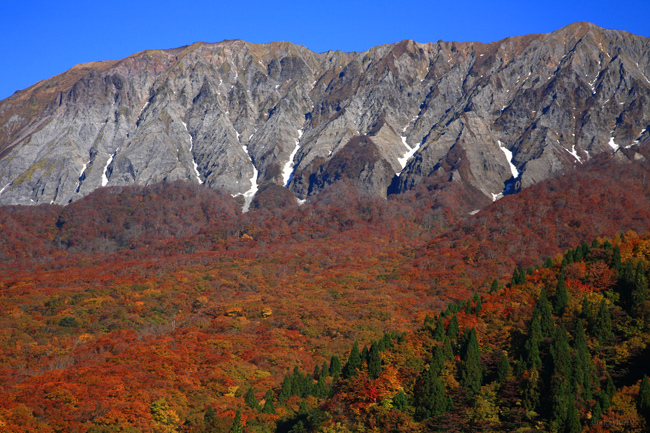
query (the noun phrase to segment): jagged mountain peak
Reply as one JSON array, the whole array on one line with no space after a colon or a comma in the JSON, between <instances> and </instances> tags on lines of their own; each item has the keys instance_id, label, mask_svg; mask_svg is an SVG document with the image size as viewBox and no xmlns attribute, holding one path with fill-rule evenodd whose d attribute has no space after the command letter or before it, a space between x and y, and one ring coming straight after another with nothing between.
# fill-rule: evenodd
<instances>
[{"instance_id":1,"label":"jagged mountain peak","mask_svg":"<svg viewBox=\"0 0 650 433\"><path fill-rule=\"evenodd\" d=\"M250 204L260 185L270 182L289 188L298 199L319 192L318 182L333 178L329 161L356 137L369 137L380 156L357 177L373 194L409 190L429 176L460 182L490 200L582 163L598 152L610 152L648 140L650 120L650 45L647 38L577 22L552 33L511 37L490 43L456 42L419 43L409 40L378 46L359 53L328 52L316 53L289 42L255 44L239 40L210 43L200 42L169 50L145 50L121 60L79 65L62 74L41 82L0 102L0 204L69 203L104 185L146 185L161 181L188 180L244 198L244 206Z\"/></svg>"}]
</instances>

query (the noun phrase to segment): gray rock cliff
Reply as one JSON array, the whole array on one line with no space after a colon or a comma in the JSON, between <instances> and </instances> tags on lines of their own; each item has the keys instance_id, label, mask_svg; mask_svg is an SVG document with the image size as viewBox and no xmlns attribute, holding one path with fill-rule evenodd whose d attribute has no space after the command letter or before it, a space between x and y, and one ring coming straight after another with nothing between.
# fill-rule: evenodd
<instances>
[{"instance_id":1,"label":"gray rock cliff","mask_svg":"<svg viewBox=\"0 0 650 433\"><path fill-rule=\"evenodd\" d=\"M433 175L463 182L493 201L508 188L511 192L583 163L598 152L613 152L650 140L650 39L579 22L549 34L509 38L488 44L444 42L422 44L410 41L376 47L362 53L316 52L285 42L257 45L237 40L211 44L199 43L177 49L141 52L122 60L81 65L0 101L0 204L69 203L105 185L146 185L162 181L187 180L243 197L246 210L261 185L271 183L287 187L298 199L304 199L341 178L353 181L370 194L385 195L390 184L393 192L406 191Z\"/></svg>"}]
</instances>

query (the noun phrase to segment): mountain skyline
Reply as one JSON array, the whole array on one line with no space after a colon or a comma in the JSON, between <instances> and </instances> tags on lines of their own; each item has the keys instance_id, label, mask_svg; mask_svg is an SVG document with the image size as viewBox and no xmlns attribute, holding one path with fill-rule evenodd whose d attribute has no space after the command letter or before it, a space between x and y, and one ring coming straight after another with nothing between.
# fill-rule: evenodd
<instances>
[{"instance_id":1,"label":"mountain skyline","mask_svg":"<svg viewBox=\"0 0 650 433\"><path fill-rule=\"evenodd\" d=\"M243 4L197 1L181 6L166 1L116 2L112 8L73 1L62 4L51 4L40 0L23 5L6 2L0 6L0 39L5 67L0 69L0 100L39 81L63 72L77 64L103 60L116 60L146 49L170 49L201 41L212 42L240 39L253 43L287 41L302 45L315 52L335 50L360 52L381 44L390 44L407 39L425 43L439 40L488 43L511 36L551 32L574 22L587 21L604 28L622 30L643 36L650 36L650 29L641 12L648 7L643 1L618 2L615 9L606 1L586 2L545 2L543 6L502 1L489 3L470 1L448 3L414 2L397 5L387 1L346 3L337 2L320 5L290 2L277 5L256 1Z\"/></svg>"},{"instance_id":2,"label":"mountain skyline","mask_svg":"<svg viewBox=\"0 0 650 433\"><path fill-rule=\"evenodd\" d=\"M102 186L147 185L162 181L187 180L240 197L246 210L258 190L270 184L288 188L297 199L312 197L337 180L348 179L367 193L379 196L407 191L424 182L460 184L477 210L506 193L519 190L564 170L570 170L603 151L627 158L618 148L631 148L650 139L650 38L578 22L548 34L513 37L488 44L444 42L422 44L412 41L378 46L361 53L315 52L289 42L254 44L238 40L213 44L199 43L171 50L146 50L117 61L105 61L79 65L0 102L0 204L70 203Z\"/></svg>"}]
</instances>

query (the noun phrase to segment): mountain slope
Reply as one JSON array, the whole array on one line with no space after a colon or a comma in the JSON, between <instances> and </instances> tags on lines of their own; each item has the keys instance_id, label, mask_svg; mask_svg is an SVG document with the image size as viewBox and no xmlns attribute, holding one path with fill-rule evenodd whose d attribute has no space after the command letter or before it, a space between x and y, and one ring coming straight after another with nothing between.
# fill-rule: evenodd
<instances>
[{"instance_id":1,"label":"mountain slope","mask_svg":"<svg viewBox=\"0 0 650 433\"><path fill-rule=\"evenodd\" d=\"M286 42L259 45L238 41L196 44L172 50L144 51L122 60L77 66L65 73L39 83L0 102L0 204L69 203L104 185L146 185L162 181L187 180L243 197L246 210L261 186L269 182L287 187L300 199L319 193L322 176L310 180L309 173L324 173L338 165L329 162L355 138L366 136L376 145L376 163L370 164L359 180L368 192L380 195L412 189L428 177L457 182L484 197L474 203L480 208L504 191L528 186L557 172L577 166L596 154L650 140L650 44L649 39L580 22L549 34L510 38L488 44L444 42L421 44L411 41L375 47L363 53L316 53Z\"/></svg>"}]
</instances>

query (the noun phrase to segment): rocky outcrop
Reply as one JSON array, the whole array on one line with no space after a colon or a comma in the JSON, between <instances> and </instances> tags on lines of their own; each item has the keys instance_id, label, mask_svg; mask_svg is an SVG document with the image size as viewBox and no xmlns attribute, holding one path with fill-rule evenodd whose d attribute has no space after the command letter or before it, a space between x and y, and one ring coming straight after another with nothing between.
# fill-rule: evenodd
<instances>
[{"instance_id":1,"label":"rocky outcrop","mask_svg":"<svg viewBox=\"0 0 650 433\"><path fill-rule=\"evenodd\" d=\"M81 65L51 79L39 83L0 102L0 204L69 203L105 185L146 185L162 181L188 180L241 197L246 210L263 183L285 186L302 200L342 177L372 194L410 190L429 176L462 182L491 199L581 164L598 152L614 152L650 139L650 39L579 22L550 34L515 37L488 44L443 42L423 44L410 41L376 47L362 53L316 53L286 42L257 45L235 40L212 44L202 43L171 50L141 52L120 61Z\"/></svg>"}]
</instances>

